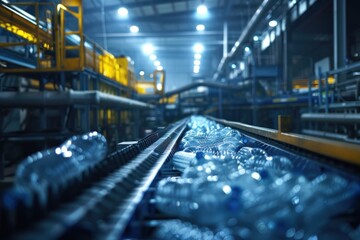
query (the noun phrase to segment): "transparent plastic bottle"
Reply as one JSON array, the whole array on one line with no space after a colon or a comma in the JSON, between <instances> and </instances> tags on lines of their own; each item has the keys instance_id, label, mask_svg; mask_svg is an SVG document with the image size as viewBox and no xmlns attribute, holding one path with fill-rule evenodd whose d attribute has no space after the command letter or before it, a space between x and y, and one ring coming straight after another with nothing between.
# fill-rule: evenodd
<instances>
[{"instance_id":1,"label":"transparent plastic bottle","mask_svg":"<svg viewBox=\"0 0 360 240\"><path fill-rule=\"evenodd\" d=\"M29 156L21 163L19 165L16 172L15 183L18 188L30 189L36 193L39 202L40 208L46 208L48 197L48 191L51 185L59 187L59 185L64 183L69 177L79 173L78 165L70 159L70 153L66 153L62 152L58 153L57 148L52 148L34 154Z\"/></svg>"},{"instance_id":2,"label":"transparent plastic bottle","mask_svg":"<svg viewBox=\"0 0 360 240\"><path fill-rule=\"evenodd\" d=\"M205 181L200 179L194 182L192 186L192 197L193 205L196 206L193 211L193 221L198 224L202 226L208 226L212 227L217 226L226 227L228 220L235 218L237 214L241 209L241 204L240 197L241 199L242 190L240 187L228 185L226 182L220 181L216 179L208 179Z\"/></svg>"},{"instance_id":3,"label":"transparent plastic bottle","mask_svg":"<svg viewBox=\"0 0 360 240\"><path fill-rule=\"evenodd\" d=\"M308 235L315 233L329 222L330 219L340 213L344 212L359 201L360 187L358 183L351 182L339 176L334 175L330 173L326 173L319 176L310 182L307 190L300 193L299 198L303 200L304 209L300 214L301 220L300 225Z\"/></svg>"},{"instance_id":4,"label":"transparent plastic bottle","mask_svg":"<svg viewBox=\"0 0 360 240\"><path fill-rule=\"evenodd\" d=\"M107 153L107 145L106 138L102 135L96 132L91 132L86 134L74 136L72 137L61 145L61 149L65 148L78 156L79 157L75 159L79 162L78 163L82 169L92 166L103 159L104 159Z\"/></svg>"},{"instance_id":5,"label":"transparent plastic bottle","mask_svg":"<svg viewBox=\"0 0 360 240\"><path fill-rule=\"evenodd\" d=\"M191 200L191 191L192 179L172 178L167 178L160 181L157 187L155 196L156 204L157 208L163 212L173 216L184 217L189 217L194 207Z\"/></svg>"},{"instance_id":6,"label":"transparent plastic bottle","mask_svg":"<svg viewBox=\"0 0 360 240\"><path fill-rule=\"evenodd\" d=\"M107 150L106 139L101 135L95 132L90 133L79 136L75 136L66 141L60 146L32 154L20 163L16 171L15 182L16 186L20 188L30 189L35 192L36 192L39 199L40 205L45 207L48 199L48 192L50 188L53 195L56 195L58 191L66 185L72 178L80 177L83 170L92 166L103 159L106 155Z\"/></svg>"}]
</instances>

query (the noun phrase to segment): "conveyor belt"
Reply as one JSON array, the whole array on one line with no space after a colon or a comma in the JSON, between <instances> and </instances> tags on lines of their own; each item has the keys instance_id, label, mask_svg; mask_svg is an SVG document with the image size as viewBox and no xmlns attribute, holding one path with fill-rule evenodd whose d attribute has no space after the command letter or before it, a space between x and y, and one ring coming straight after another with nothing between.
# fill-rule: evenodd
<instances>
[{"instance_id":1,"label":"conveyor belt","mask_svg":"<svg viewBox=\"0 0 360 240\"><path fill-rule=\"evenodd\" d=\"M242 135L247 143L243 146L263 149L270 156L280 155L290 159L294 165L295 172L298 172L310 179L312 179L326 172L331 172L339 175L351 181L360 181L359 169L354 165L347 165L345 169L342 161L338 159L330 159L325 156L310 152L303 149L292 146L286 144L282 144L271 139L267 139L260 135L256 135L242 131ZM159 174L158 177L146 194L147 198L144 198L138 206L137 212L140 213L134 217L127 228L129 230L125 232L124 238L147 239L154 231L158 227L162 225L164 221L168 221L171 217L166 216L157 211L153 203L153 199L155 192L156 183L162 179L171 176L175 177L179 176L179 172L172 170L172 165L166 163L159 172L165 174ZM226 126L225 121L218 121ZM354 224L360 224L358 222Z\"/></svg>"},{"instance_id":2,"label":"conveyor belt","mask_svg":"<svg viewBox=\"0 0 360 240\"><path fill-rule=\"evenodd\" d=\"M153 233L154 229L169 218L156 210L153 199L156 185L159 180L169 176L179 176L179 172L173 170L170 159L176 150L180 139L185 130L187 118L174 124L165 129L154 133L132 145L111 154L77 184L69 187L67 192L78 194L76 198L66 197L61 202L55 201L49 203L49 208L55 210L47 211L36 218L41 220L31 225L24 221L27 211L37 211L35 207L31 209L19 208L13 212L6 212L2 209L0 221L1 233L6 233L5 238L24 239L79 239L148 239ZM261 148L271 155L281 155L290 159L295 164L295 171L300 171L309 175L317 175L324 172L338 172L335 166L316 161L320 155L308 152L299 155L299 150L294 147L284 146L274 142L265 142L263 137L257 138L248 134L242 134L245 138L245 146ZM358 172L349 173L345 171L339 172L346 178L358 181ZM18 216L24 217L18 221L8 221L4 219L13 219ZM82 192L73 191L79 188L83 188Z\"/></svg>"},{"instance_id":3,"label":"conveyor belt","mask_svg":"<svg viewBox=\"0 0 360 240\"><path fill-rule=\"evenodd\" d=\"M47 209L56 209L55 211L37 212L41 210L36 205L29 208L19 207L15 209L9 209L1 205L0 232L3 236L13 239L82 239L86 238L111 239L121 235L136 206L163 164L171 155L176 148L174 146L185 128L185 121L181 121L149 136L132 145L111 154L88 174L82 178L81 182L69 184L63 192L63 199L53 199L48 204ZM75 199L71 196L77 194L79 189L83 190ZM37 219L42 219L34 224L30 223ZM26 219L26 216L34 216L31 218ZM63 202L58 208L59 201ZM71 193L70 197L65 193Z\"/></svg>"},{"instance_id":4,"label":"conveyor belt","mask_svg":"<svg viewBox=\"0 0 360 240\"><path fill-rule=\"evenodd\" d=\"M349 164L352 168L360 166L360 148L358 144L348 143L321 138L304 135L285 132L281 132L281 130L277 130L266 128L253 126L246 124L218 119L212 118L214 120L220 123L246 132L252 135L265 139L269 141L273 140L280 144L284 146L290 146L295 150L306 151L310 154L315 155L320 155L330 160L334 159L338 160L336 164Z\"/></svg>"}]
</instances>

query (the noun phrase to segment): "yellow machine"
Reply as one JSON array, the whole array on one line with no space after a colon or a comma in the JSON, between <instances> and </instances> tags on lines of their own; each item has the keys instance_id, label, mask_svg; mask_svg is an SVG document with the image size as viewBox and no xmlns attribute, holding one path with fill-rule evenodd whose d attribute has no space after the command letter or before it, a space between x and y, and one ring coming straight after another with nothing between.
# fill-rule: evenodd
<instances>
[{"instance_id":1,"label":"yellow machine","mask_svg":"<svg viewBox=\"0 0 360 240\"><path fill-rule=\"evenodd\" d=\"M136 91L140 94L148 94L163 95L164 93L165 75L165 71L163 70L155 70L153 74L153 80L145 81L146 80L136 82Z\"/></svg>"},{"instance_id":2,"label":"yellow machine","mask_svg":"<svg viewBox=\"0 0 360 240\"><path fill-rule=\"evenodd\" d=\"M137 81L134 71L134 63L129 57L121 56L117 57L105 50L100 46L86 37L83 33L83 19L82 0L62 0L60 4L45 2L22 2L10 3L0 0L0 73L5 73L27 79L26 88L30 87L36 91L66 91L70 89L85 91L99 91L106 94L124 97L129 99L134 97L136 92L140 94L149 93L151 87L152 94L159 95L164 94L165 71L155 71L153 81L149 84L142 81ZM75 129L82 127L85 131L91 128L96 129L102 129L102 133L107 137L115 134L112 126L117 125L118 135L132 131L132 119L137 115L130 109L121 109L115 106L75 108L73 115L72 126Z\"/></svg>"},{"instance_id":3,"label":"yellow machine","mask_svg":"<svg viewBox=\"0 0 360 240\"><path fill-rule=\"evenodd\" d=\"M126 57L116 57L103 49L98 45L85 37L83 33L83 23L82 0L62 0L61 4L46 3L38 2L30 3L28 2L10 3L1 2L0 9L0 27L9 31L22 39L22 41L14 40L10 42L4 42L0 43L0 49L3 49L16 51L16 48L20 47L33 50L32 56L36 59L34 65L30 67L27 65L15 64L15 66L0 68L0 72L17 73L28 73L82 71L86 69L99 73L103 76L112 80L124 86L135 90L140 94L144 94L149 93L149 89L152 89L152 93L160 95L164 93L165 71L154 71L154 80L152 83L141 81L137 82L132 61ZM35 16L30 15L21 9L23 7L32 7L35 12ZM71 29L68 25L69 20L77 23L76 29ZM101 91L109 92L109 90L100 86Z\"/></svg>"},{"instance_id":4,"label":"yellow machine","mask_svg":"<svg viewBox=\"0 0 360 240\"><path fill-rule=\"evenodd\" d=\"M298 90L304 89L308 89L309 80L307 79L295 79L297 80L293 80L292 85L293 85L293 89ZM310 81L311 85L311 88L318 88L319 86L319 80L317 79ZM327 79L328 84L331 85L335 84L336 82L335 78L333 76L329 76ZM325 79L322 79L321 82L322 85L325 85Z\"/></svg>"}]
</instances>

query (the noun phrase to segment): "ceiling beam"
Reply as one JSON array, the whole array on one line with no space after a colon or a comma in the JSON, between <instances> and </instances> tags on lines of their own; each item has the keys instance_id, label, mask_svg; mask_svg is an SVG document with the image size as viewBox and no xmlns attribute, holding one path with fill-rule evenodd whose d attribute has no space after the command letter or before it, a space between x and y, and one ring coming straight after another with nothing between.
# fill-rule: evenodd
<instances>
[{"instance_id":1,"label":"ceiling beam","mask_svg":"<svg viewBox=\"0 0 360 240\"><path fill-rule=\"evenodd\" d=\"M118 3L114 4L110 4L105 7L105 11L108 12L116 10L120 7L123 6L127 8L128 9L147 6L152 6L156 1L156 4L164 4L169 3L180 2L177 0L155 0L157 1L151 0L147 0L149 1L139 1L123 4ZM99 9L97 8L87 8L85 4L84 7L84 12L85 10L87 14L99 13ZM182 1L186 1L187 2L191 0L180 0Z\"/></svg>"},{"instance_id":2,"label":"ceiling beam","mask_svg":"<svg viewBox=\"0 0 360 240\"><path fill-rule=\"evenodd\" d=\"M200 33L196 31L185 31L181 32L177 31L168 31L164 32L163 31L159 32L143 32L135 34L131 33L115 33L107 32L106 35L107 38L131 38L156 37L154 38L161 37L165 38L170 37L187 37L191 36L196 37L215 36L219 35L220 36L224 35L222 31L207 31ZM239 31L232 31L234 32L229 32L229 36L232 36L237 37L242 33ZM92 34L91 37L104 37L104 34L100 33L95 33L97 34Z\"/></svg>"},{"instance_id":3,"label":"ceiling beam","mask_svg":"<svg viewBox=\"0 0 360 240\"><path fill-rule=\"evenodd\" d=\"M150 6L169 3L175 3L176 1L175 2L171 0L156 0L156 4L153 0L149 1L143 2L138 2L123 4L114 4L105 6L105 11L108 15L109 14L113 12L116 12L119 7L124 6L128 8L128 9L141 7ZM245 9L248 7L254 8L255 11L259 5L259 1L254 1L254 0L250 3L246 3L242 2L237 4L232 4L233 6L234 7L230 10L236 10ZM99 14L100 12L99 8L84 8L84 14L86 15L95 14ZM187 12L196 13L191 9L190 8L188 2L190 0L186 0L187 8ZM211 12L218 9L224 9L220 6L218 6L213 8L209 8L210 13ZM232 2L234 1L230 0L228 0ZM174 13L169 13L172 14Z\"/></svg>"},{"instance_id":4,"label":"ceiling beam","mask_svg":"<svg viewBox=\"0 0 360 240\"><path fill-rule=\"evenodd\" d=\"M154 12L154 15L157 16L158 16L158 9L157 9L155 1L153 0L151 5Z\"/></svg>"},{"instance_id":5,"label":"ceiling beam","mask_svg":"<svg viewBox=\"0 0 360 240\"><path fill-rule=\"evenodd\" d=\"M190 11L185 11L183 12L163 14L154 17L153 15L147 16L136 17L131 19L131 22L142 23L150 23L165 24L187 22L193 18L195 21L195 16L194 12ZM225 15L223 8L215 8L211 10L211 16L208 20L204 20L201 22L208 21L214 21L216 18L216 22L233 21L238 21L238 20L248 16L248 13L244 11L238 11L236 15L231 15L229 14ZM121 20L109 22L105 24L110 27L113 26L117 27ZM90 25L92 26L98 22L95 20L90 20L92 21L87 20L84 24L86 26ZM243 9L239 6L232 6L232 10ZM252 10L255 11L255 8Z\"/></svg>"}]
</instances>

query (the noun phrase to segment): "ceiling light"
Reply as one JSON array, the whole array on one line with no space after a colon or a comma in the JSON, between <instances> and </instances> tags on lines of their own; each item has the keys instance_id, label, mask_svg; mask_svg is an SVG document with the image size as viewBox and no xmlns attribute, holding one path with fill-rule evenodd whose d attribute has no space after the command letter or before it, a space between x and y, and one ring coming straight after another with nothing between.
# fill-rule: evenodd
<instances>
[{"instance_id":1,"label":"ceiling light","mask_svg":"<svg viewBox=\"0 0 360 240\"><path fill-rule=\"evenodd\" d=\"M199 65L195 65L193 69L194 69L195 72L195 70L198 71L200 70L200 66Z\"/></svg>"},{"instance_id":2,"label":"ceiling light","mask_svg":"<svg viewBox=\"0 0 360 240\"><path fill-rule=\"evenodd\" d=\"M158 57L154 54L151 54L150 56L150 60L155 61L157 58Z\"/></svg>"},{"instance_id":3,"label":"ceiling light","mask_svg":"<svg viewBox=\"0 0 360 240\"><path fill-rule=\"evenodd\" d=\"M200 60L194 60L194 64L195 66L199 66L201 64Z\"/></svg>"},{"instance_id":4,"label":"ceiling light","mask_svg":"<svg viewBox=\"0 0 360 240\"><path fill-rule=\"evenodd\" d=\"M156 67L158 68L157 69L158 71L162 71L163 69L164 68L160 65Z\"/></svg>"},{"instance_id":5,"label":"ceiling light","mask_svg":"<svg viewBox=\"0 0 360 240\"><path fill-rule=\"evenodd\" d=\"M272 27L276 27L278 23L277 22L276 20L272 20L269 22L269 26Z\"/></svg>"},{"instance_id":6,"label":"ceiling light","mask_svg":"<svg viewBox=\"0 0 360 240\"><path fill-rule=\"evenodd\" d=\"M194 56L195 59L201 59L201 57L202 57L200 53L196 53Z\"/></svg>"},{"instance_id":7,"label":"ceiling light","mask_svg":"<svg viewBox=\"0 0 360 240\"><path fill-rule=\"evenodd\" d=\"M154 65L156 66L160 66L160 61L156 60L155 62L154 60Z\"/></svg>"},{"instance_id":8,"label":"ceiling light","mask_svg":"<svg viewBox=\"0 0 360 240\"><path fill-rule=\"evenodd\" d=\"M141 71L139 72L140 76L144 76L145 72L143 71Z\"/></svg>"},{"instance_id":9,"label":"ceiling light","mask_svg":"<svg viewBox=\"0 0 360 240\"><path fill-rule=\"evenodd\" d=\"M197 12L198 14L204 16L202 15L206 15L208 11L207 7L203 4L199 5L197 8Z\"/></svg>"},{"instance_id":10,"label":"ceiling light","mask_svg":"<svg viewBox=\"0 0 360 240\"><path fill-rule=\"evenodd\" d=\"M123 18L128 16L128 11L125 7L121 7L118 9L118 13L120 17L124 17Z\"/></svg>"},{"instance_id":11,"label":"ceiling light","mask_svg":"<svg viewBox=\"0 0 360 240\"><path fill-rule=\"evenodd\" d=\"M130 32L135 33L139 32L139 27L138 27L134 25L130 27Z\"/></svg>"},{"instance_id":12,"label":"ceiling light","mask_svg":"<svg viewBox=\"0 0 360 240\"><path fill-rule=\"evenodd\" d=\"M249 53L250 52L250 48L249 47L245 47L244 51L245 49L245 52Z\"/></svg>"},{"instance_id":13,"label":"ceiling light","mask_svg":"<svg viewBox=\"0 0 360 240\"><path fill-rule=\"evenodd\" d=\"M154 50L154 49L153 45L152 45L148 43L144 45L143 46L143 52L146 54L152 54Z\"/></svg>"},{"instance_id":14,"label":"ceiling light","mask_svg":"<svg viewBox=\"0 0 360 240\"><path fill-rule=\"evenodd\" d=\"M258 36L254 36L253 39L253 41L258 41L259 39L259 37Z\"/></svg>"},{"instance_id":15,"label":"ceiling light","mask_svg":"<svg viewBox=\"0 0 360 240\"><path fill-rule=\"evenodd\" d=\"M199 68L195 68L194 66L193 73L199 73L200 69Z\"/></svg>"},{"instance_id":16,"label":"ceiling light","mask_svg":"<svg viewBox=\"0 0 360 240\"><path fill-rule=\"evenodd\" d=\"M202 44L198 43L196 43L193 47L194 52L199 53L203 52L204 48L204 46Z\"/></svg>"},{"instance_id":17,"label":"ceiling light","mask_svg":"<svg viewBox=\"0 0 360 240\"><path fill-rule=\"evenodd\" d=\"M235 69L236 68L236 64L233 63L231 66L232 69Z\"/></svg>"},{"instance_id":18,"label":"ceiling light","mask_svg":"<svg viewBox=\"0 0 360 240\"><path fill-rule=\"evenodd\" d=\"M199 31L204 31L205 30L205 26L202 24L200 24L196 26L196 30Z\"/></svg>"},{"instance_id":19,"label":"ceiling light","mask_svg":"<svg viewBox=\"0 0 360 240\"><path fill-rule=\"evenodd\" d=\"M156 86L157 90L160 91L162 90L162 84L161 83L157 83Z\"/></svg>"}]
</instances>

